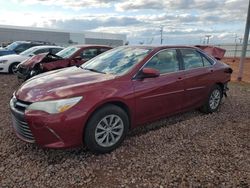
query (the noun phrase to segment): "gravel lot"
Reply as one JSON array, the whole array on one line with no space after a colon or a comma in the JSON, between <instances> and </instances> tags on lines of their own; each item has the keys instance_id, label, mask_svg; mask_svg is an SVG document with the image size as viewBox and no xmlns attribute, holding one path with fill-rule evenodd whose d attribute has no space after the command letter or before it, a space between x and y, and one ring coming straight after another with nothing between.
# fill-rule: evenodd
<instances>
[{"instance_id":1,"label":"gravel lot","mask_svg":"<svg viewBox=\"0 0 250 188\"><path fill-rule=\"evenodd\" d=\"M69 150L44 150L34 145L27 144L16 138L12 131L10 116L8 105L10 97L18 85L16 78L11 75L0 74L0 81L1 110L0 119L0 187L117 187L236 187L250 187L250 84L238 84L234 83L230 84L229 98L223 100L223 104L217 113L205 115L197 111L193 111L175 116L171 118L165 119L132 131L121 147L109 154L101 155L95 155L81 148Z\"/></svg>"}]
</instances>

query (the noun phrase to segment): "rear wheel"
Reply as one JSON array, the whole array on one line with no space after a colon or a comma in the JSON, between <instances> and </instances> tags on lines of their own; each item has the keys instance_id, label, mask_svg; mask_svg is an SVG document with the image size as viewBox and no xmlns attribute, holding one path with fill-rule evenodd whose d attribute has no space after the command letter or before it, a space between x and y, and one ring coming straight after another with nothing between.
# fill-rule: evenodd
<instances>
[{"instance_id":1,"label":"rear wheel","mask_svg":"<svg viewBox=\"0 0 250 188\"><path fill-rule=\"evenodd\" d=\"M9 67L9 73L15 73L17 70L17 65L19 64L17 61L16 63L12 63Z\"/></svg>"},{"instance_id":2,"label":"rear wheel","mask_svg":"<svg viewBox=\"0 0 250 188\"><path fill-rule=\"evenodd\" d=\"M120 107L113 105L108 105L96 111L87 124L87 126L85 130L84 142L88 149L95 153L105 153L110 152L118 147L124 139L129 127L129 121L128 116L125 111L120 108Z\"/></svg>"},{"instance_id":3,"label":"rear wheel","mask_svg":"<svg viewBox=\"0 0 250 188\"><path fill-rule=\"evenodd\" d=\"M223 93L221 87L219 85L215 85L210 92L207 100L205 104L201 107L201 111L205 113L211 113L217 111L217 109L218 109L222 99Z\"/></svg>"}]
</instances>

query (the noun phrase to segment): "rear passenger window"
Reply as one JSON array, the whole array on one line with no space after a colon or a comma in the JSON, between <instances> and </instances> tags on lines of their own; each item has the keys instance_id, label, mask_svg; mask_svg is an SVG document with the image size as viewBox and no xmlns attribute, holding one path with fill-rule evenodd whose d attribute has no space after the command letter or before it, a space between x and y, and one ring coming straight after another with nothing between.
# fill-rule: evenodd
<instances>
[{"instance_id":1,"label":"rear passenger window","mask_svg":"<svg viewBox=\"0 0 250 188\"><path fill-rule=\"evenodd\" d=\"M177 55L176 50L164 50L155 55L145 66L147 68L153 68L157 70L162 74L166 73L175 72L179 70L179 63L177 59Z\"/></svg>"},{"instance_id":2,"label":"rear passenger window","mask_svg":"<svg viewBox=\"0 0 250 188\"><path fill-rule=\"evenodd\" d=\"M45 49L40 49L34 52L35 55L48 52L50 50L47 48L43 48Z\"/></svg>"},{"instance_id":3,"label":"rear passenger window","mask_svg":"<svg viewBox=\"0 0 250 188\"><path fill-rule=\"evenodd\" d=\"M82 59L87 59L87 60L92 58L96 56L97 56L97 51L99 50L95 49L87 49L83 51L81 55Z\"/></svg>"},{"instance_id":4,"label":"rear passenger window","mask_svg":"<svg viewBox=\"0 0 250 188\"><path fill-rule=\"evenodd\" d=\"M63 49L59 48L51 48L50 51L50 53L55 54L56 54Z\"/></svg>"},{"instance_id":5,"label":"rear passenger window","mask_svg":"<svg viewBox=\"0 0 250 188\"><path fill-rule=\"evenodd\" d=\"M204 67L208 67L212 65L212 64L208 59L203 56L202 55L203 64L204 62Z\"/></svg>"},{"instance_id":6,"label":"rear passenger window","mask_svg":"<svg viewBox=\"0 0 250 188\"><path fill-rule=\"evenodd\" d=\"M202 67L203 67L203 62L202 58L200 54L194 50L190 49L182 49L180 50L181 52L184 63L184 66L186 70Z\"/></svg>"},{"instance_id":7,"label":"rear passenger window","mask_svg":"<svg viewBox=\"0 0 250 188\"><path fill-rule=\"evenodd\" d=\"M108 50L110 49L108 48L100 48L98 54L100 54L107 51Z\"/></svg>"}]
</instances>

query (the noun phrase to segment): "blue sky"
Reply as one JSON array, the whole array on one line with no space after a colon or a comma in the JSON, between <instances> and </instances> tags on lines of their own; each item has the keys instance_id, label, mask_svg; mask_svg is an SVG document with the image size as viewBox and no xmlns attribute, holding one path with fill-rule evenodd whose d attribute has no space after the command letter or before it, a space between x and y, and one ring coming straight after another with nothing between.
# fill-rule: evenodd
<instances>
[{"instance_id":1,"label":"blue sky","mask_svg":"<svg viewBox=\"0 0 250 188\"><path fill-rule=\"evenodd\" d=\"M248 4L248 0L159 0L59 0L9 0L7 1L0 1L0 24L5 25L30 26L57 29L63 29L75 31L81 31L85 30L102 32L121 33L127 35L127 40L132 44L144 43L145 44L160 44L160 26L163 26L163 44L199 44L203 42L206 34L212 35L210 42L215 44L224 43L233 43L235 40L239 42L239 38L243 37Z\"/></svg>"}]
</instances>

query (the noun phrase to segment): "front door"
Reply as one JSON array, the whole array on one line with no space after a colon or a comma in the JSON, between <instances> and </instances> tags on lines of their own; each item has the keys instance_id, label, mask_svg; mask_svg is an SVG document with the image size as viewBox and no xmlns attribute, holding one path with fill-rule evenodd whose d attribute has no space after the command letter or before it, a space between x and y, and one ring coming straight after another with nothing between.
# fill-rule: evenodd
<instances>
[{"instance_id":1,"label":"front door","mask_svg":"<svg viewBox=\"0 0 250 188\"><path fill-rule=\"evenodd\" d=\"M179 62L177 58L176 50L169 49L161 51L153 57L147 62L143 68L152 68L156 69L160 72L160 76L155 78L146 78L142 80L136 79L134 81L134 90L136 101L136 116L137 124L140 124L157 119L161 117L175 113L181 110L183 97L184 87L182 81L182 72L179 71Z\"/></svg>"}]
</instances>

